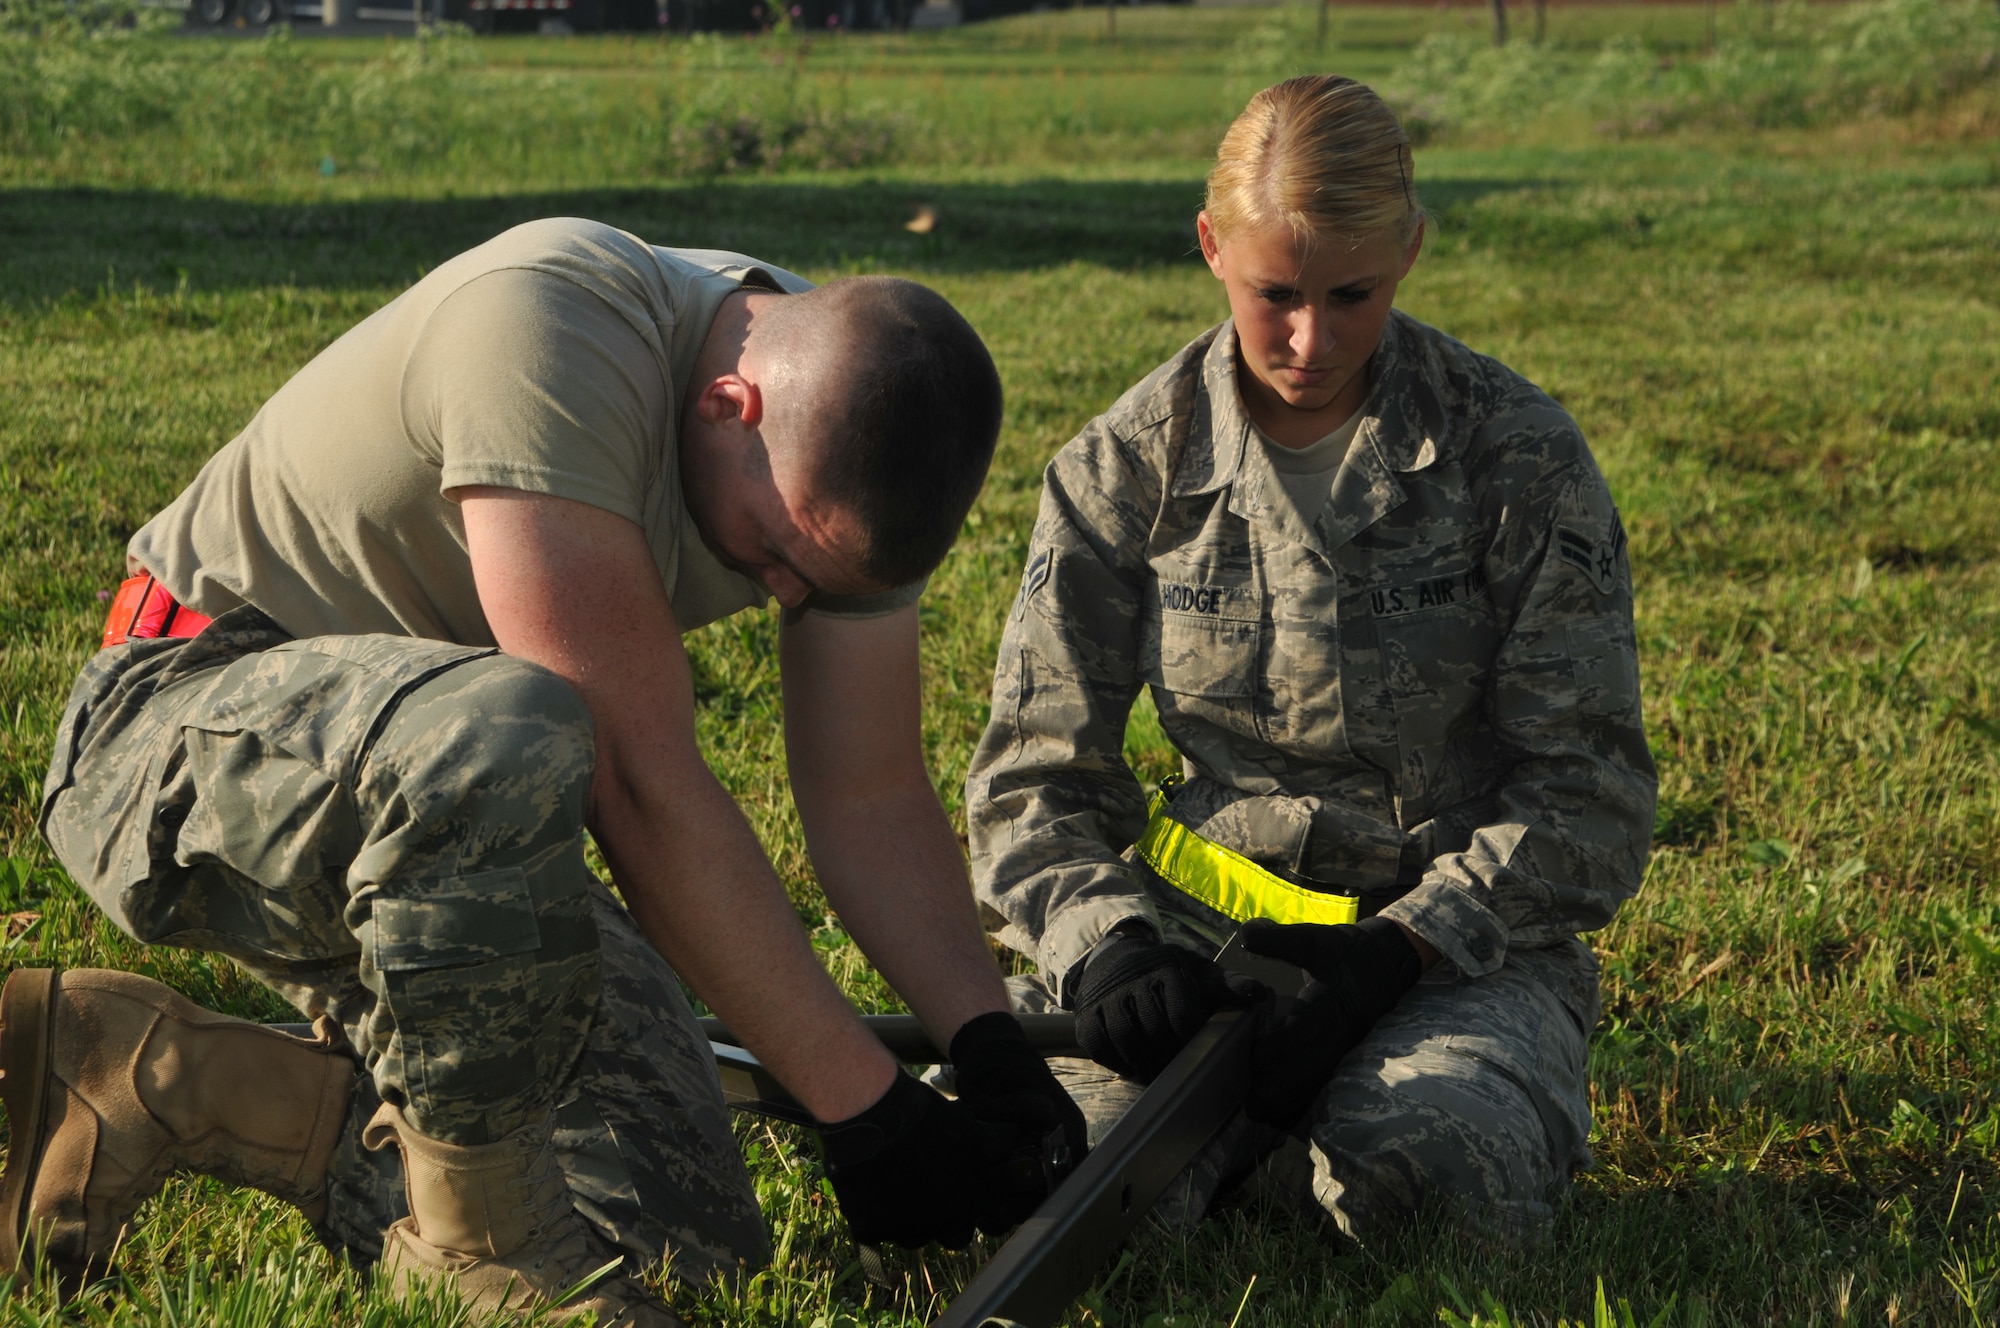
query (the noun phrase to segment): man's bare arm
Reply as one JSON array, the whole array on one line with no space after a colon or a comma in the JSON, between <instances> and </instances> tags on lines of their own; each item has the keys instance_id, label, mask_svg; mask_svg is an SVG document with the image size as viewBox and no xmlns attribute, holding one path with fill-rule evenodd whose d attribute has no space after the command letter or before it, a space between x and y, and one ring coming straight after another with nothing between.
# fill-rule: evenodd
<instances>
[{"instance_id":1,"label":"man's bare arm","mask_svg":"<svg viewBox=\"0 0 2000 1328\"><path fill-rule=\"evenodd\" d=\"M943 1048L966 1020L1007 1007L1006 992L977 920L961 849L929 779L921 745L917 608L913 606L882 618L846 620L808 614L789 616L780 638L790 779L819 881L849 932Z\"/></svg>"},{"instance_id":2,"label":"man's bare arm","mask_svg":"<svg viewBox=\"0 0 2000 1328\"><path fill-rule=\"evenodd\" d=\"M628 520L581 503L477 486L459 491L476 584L495 639L507 653L547 667L577 688L595 720L597 758L588 820L627 903L645 936L803 1104L822 1120L846 1119L877 1101L897 1070L821 967L772 868L738 808L713 777L695 743L691 673L676 624L642 531Z\"/></svg>"}]
</instances>

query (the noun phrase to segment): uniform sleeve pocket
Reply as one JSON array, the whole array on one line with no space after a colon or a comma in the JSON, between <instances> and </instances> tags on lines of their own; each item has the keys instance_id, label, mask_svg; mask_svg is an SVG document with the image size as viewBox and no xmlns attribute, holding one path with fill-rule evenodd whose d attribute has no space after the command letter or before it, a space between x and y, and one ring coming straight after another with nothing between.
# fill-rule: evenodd
<instances>
[{"instance_id":1,"label":"uniform sleeve pocket","mask_svg":"<svg viewBox=\"0 0 2000 1328\"><path fill-rule=\"evenodd\" d=\"M1148 667L1146 680L1178 694L1219 699L1239 699L1254 695L1257 682L1262 633L1261 623L1255 620L1165 614L1147 625L1142 660Z\"/></svg>"},{"instance_id":2,"label":"uniform sleeve pocket","mask_svg":"<svg viewBox=\"0 0 2000 1328\"><path fill-rule=\"evenodd\" d=\"M396 883L396 896L376 898L371 911L372 937L368 944L378 971L401 972L475 964L539 949L542 937L525 875L520 869L510 867L439 881L414 880Z\"/></svg>"},{"instance_id":3,"label":"uniform sleeve pocket","mask_svg":"<svg viewBox=\"0 0 2000 1328\"><path fill-rule=\"evenodd\" d=\"M1639 684L1635 644L1628 625L1614 618L1600 617L1568 622L1565 629L1579 713L1594 720L1624 719L1639 707Z\"/></svg>"}]
</instances>

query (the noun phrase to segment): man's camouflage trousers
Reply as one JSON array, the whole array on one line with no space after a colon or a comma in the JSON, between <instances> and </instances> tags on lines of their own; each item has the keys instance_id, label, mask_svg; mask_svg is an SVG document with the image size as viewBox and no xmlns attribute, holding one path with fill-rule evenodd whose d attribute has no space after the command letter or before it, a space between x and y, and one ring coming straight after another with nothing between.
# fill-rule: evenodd
<instances>
[{"instance_id":1,"label":"man's camouflage trousers","mask_svg":"<svg viewBox=\"0 0 2000 1328\"><path fill-rule=\"evenodd\" d=\"M556 1146L579 1212L645 1264L668 1256L681 1277L763 1261L768 1242L706 1046L675 975L585 864L583 820L594 755L590 717L579 697L551 673L492 651L392 636L292 639L256 609L225 614L195 639L133 642L99 652L80 677L61 725L41 811L43 834L102 911L138 940L226 954L310 1017L329 1013L344 1029L362 1067L329 1181L330 1210L322 1236L367 1262L379 1251L380 1233L406 1210L398 1150L365 1151L359 1135L381 1099L395 1100L420 1131L455 1144L488 1143L553 1108Z\"/></svg>"},{"instance_id":2,"label":"man's camouflage trousers","mask_svg":"<svg viewBox=\"0 0 2000 1328\"><path fill-rule=\"evenodd\" d=\"M1330 1217L1346 1235L1357 1240L1426 1212L1477 1235L1509 1243L1535 1239L1546 1231L1573 1172L1588 1167L1587 1029L1596 1017L1596 963L1581 945L1511 953L1502 969L1468 980L1442 972L1414 987L1341 1064L1296 1129L1287 1133L1236 1114L1157 1203L1153 1221L1183 1235L1239 1183L1258 1197L1302 1215ZM1050 1066L1085 1113L1094 1147L1145 1090L1088 1060L1055 1059ZM1167 942L1213 956L1236 926L1135 863L1135 872L1149 888ZM1048 983L1033 975L1009 979L1015 1009L1027 1014L1056 1008Z\"/></svg>"}]
</instances>

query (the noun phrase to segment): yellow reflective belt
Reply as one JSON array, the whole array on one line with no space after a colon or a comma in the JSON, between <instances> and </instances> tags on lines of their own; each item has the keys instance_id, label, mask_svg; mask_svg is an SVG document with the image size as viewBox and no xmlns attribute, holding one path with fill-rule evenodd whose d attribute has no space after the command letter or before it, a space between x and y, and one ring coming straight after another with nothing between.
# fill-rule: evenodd
<instances>
[{"instance_id":1,"label":"yellow reflective belt","mask_svg":"<svg viewBox=\"0 0 2000 1328\"><path fill-rule=\"evenodd\" d=\"M1196 833L1167 815L1168 789L1182 781L1178 776L1169 778L1152 797L1147 824L1136 845L1143 859L1169 884L1240 923L1260 916L1282 924L1301 923L1340 924L1358 920L1359 897L1321 892L1285 880L1239 854Z\"/></svg>"}]
</instances>

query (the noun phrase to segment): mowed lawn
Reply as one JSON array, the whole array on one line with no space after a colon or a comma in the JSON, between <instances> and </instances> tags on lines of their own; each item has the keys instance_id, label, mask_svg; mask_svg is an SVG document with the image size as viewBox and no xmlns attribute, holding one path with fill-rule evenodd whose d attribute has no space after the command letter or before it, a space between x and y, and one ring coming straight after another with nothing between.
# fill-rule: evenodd
<instances>
[{"instance_id":1,"label":"mowed lawn","mask_svg":"<svg viewBox=\"0 0 2000 1328\"><path fill-rule=\"evenodd\" d=\"M1596 1162L1542 1247L1488 1248L1426 1226L1364 1250L1256 1207L1227 1208L1188 1242L1143 1235L1069 1317L1082 1324L1992 1324L2000 1314L2000 514L2000 147L1990 100L1933 113L1762 131L1690 130L1613 139L1585 120L1456 126L1417 154L1433 240L1403 292L1404 307L1542 383L1579 418L1620 501L1633 544L1647 718L1663 781L1654 860L1644 890L1600 936L1606 1010L1593 1057ZM133 946L83 902L33 830L45 758L70 680L92 648L125 541L311 354L445 257L531 216L592 215L663 243L743 249L815 277L888 269L937 285L980 327L1003 370L1010 406L992 481L925 601L926 736L940 793L955 813L1046 460L1080 425L1225 309L1192 244L1205 157L1235 104L1273 68L1272 33L1308 34L1283 59L1388 80L1426 31L1484 24L1482 11L1338 9L1326 55L1310 50L1310 11L1143 9L1049 14L940 34L817 41L490 40L472 49L489 93L517 97L526 128L445 115L430 153L296 140L217 110L203 128L77 137L0 157L0 888L6 964L130 967L240 1015L283 1019L288 1011L224 963ZM402 1307L325 1257L286 1208L198 1181L148 1206L114 1277L63 1308L35 1281L0 1302L3 1324L443 1325L465 1321L448 1302ZM745 1121L741 1131L779 1247L771 1268L672 1296L697 1324L903 1324L934 1318L980 1254L902 1255L893 1293L865 1285L801 1135ZM818 896L784 785L773 617L746 615L691 636L706 749L767 842L830 966L868 1008L893 1008ZM635 147L673 108L779 91L889 130L893 150L817 172L746 160L705 180L675 179ZM1695 7L1552 9L1550 43L1580 52L1622 32L1697 59L1704 14ZM387 67L382 43L293 42L302 70ZM1142 705L1128 753L1147 776L1171 766ZM936 229L904 229L927 204Z\"/></svg>"}]
</instances>

